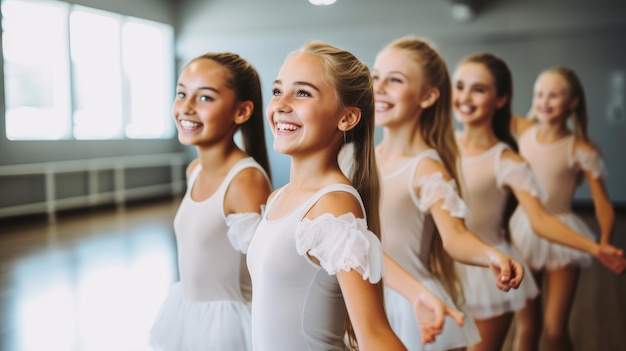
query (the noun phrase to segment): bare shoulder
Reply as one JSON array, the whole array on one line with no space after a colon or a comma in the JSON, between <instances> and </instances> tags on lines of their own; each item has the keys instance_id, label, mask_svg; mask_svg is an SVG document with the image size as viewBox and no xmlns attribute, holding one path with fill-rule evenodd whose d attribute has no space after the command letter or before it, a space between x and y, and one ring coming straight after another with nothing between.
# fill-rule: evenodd
<instances>
[{"instance_id":1,"label":"bare shoulder","mask_svg":"<svg viewBox=\"0 0 626 351\"><path fill-rule=\"evenodd\" d=\"M514 136L518 138L527 130L534 125L534 121L529 118L517 114L513 114L511 120L511 131Z\"/></svg>"},{"instance_id":2,"label":"bare shoulder","mask_svg":"<svg viewBox=\"0 0 626 351\"><path fill-rule=\"evenodd\" d=\"M525 162L524 158L518 153L512 150L507 148L508 149L503 150L501 156L501 160L508 160L519 163Z\"/></svg>"},{"instance_id":3,"label":"bare shoulder","mask_svg":"<svg viewBox=\"0 0 626 351\"><path fill-rule=\"evenodd\" d=\"M353 213L356 218L363 218L361 206L357 198L353 194L343 191L334 191L323 195L309 211L306 216L307 218L312 219L328 213L336 217L349 213Z\"/></svg>"},{"instance_id":4,"label":"bare shoulder","mask_svg":"<svg viewBox=\"0 0 626 351\"><path fill-rule=\"evenodd\" d=\"M260 205L265 204L271 192L271 187L263 173L259 170L255 168L245 168L236 175L231 182L227 191L227 206L228 210L236 213L243 212L258 211Z\"/></svg>"},{"instance_id":5,"label":"bare shoulder","mask_svg":"<svg viewBox=\"0 0 626 351\"><path fill-rule=\"evenodd\" d=\"M449 172L445 167L443 163L438 160L426 157L420 161L417 167L415 178L419 178L432 175L437 173L441 173L444 179L448 180L452 178L451 174Z\"/></svg>"},{"instance_id":6,"label":"bare shoulder","mask_svg":"<svg viewBox=\"0 0 626 351\"><path fill-rule=\"evenodd\" d=\"M588 153L593 152L597 152L599 151L597 147L592 143L591 142L579 139L575 139L577 140L574 143L574 151L577 152L586 152Z\"/></svg>"}]
</instances>

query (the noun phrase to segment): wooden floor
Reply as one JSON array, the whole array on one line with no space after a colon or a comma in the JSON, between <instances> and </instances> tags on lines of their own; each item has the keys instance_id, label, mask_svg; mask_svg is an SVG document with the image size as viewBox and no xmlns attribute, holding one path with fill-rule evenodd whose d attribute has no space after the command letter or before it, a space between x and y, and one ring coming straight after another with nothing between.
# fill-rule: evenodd
<instances>
[{"instance_id":1,"label":"wooden floor","mask_svg":"<svg viewBox=\"0 0 626 351\"><path fill-rule=\"evenodd\" d=\"M128 205L126 210L100 209L60 215L56 224L48 225L44 218L26 221L0 221L0 350L9 351L90 351L94 350L135 351L149 350L147 335L152 322L169 287L177 278L175 244L172 228L173 217L180 200L166 199L138 205ZM626 350L626 276L613 276L609 271L595 263L583 271L570 325L576 350ZM616 242L620 247L626 247L626 214L621 214L617 223ZM505 350L511 349L509 337ZM583 217L592 218L590 213Z\"/></svg>"}]
</instances>

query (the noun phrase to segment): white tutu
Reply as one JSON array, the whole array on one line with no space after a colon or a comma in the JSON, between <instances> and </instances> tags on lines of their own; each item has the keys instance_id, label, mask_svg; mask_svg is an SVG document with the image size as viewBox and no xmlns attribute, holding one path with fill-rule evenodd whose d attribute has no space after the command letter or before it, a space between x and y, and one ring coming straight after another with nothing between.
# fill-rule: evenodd
<instances>
[{"instance_id":1,"label":"white tutu","mask_svg":"<svg viewBox=\"0 0 626 351\"><path fill-rule=\"evenodd\" d=\"M500 290L496 285L496 280L490 268L481 267L468 265L456 262L456 267L462 282L466 301L465 307L476 320L493 318L508 312L514 312L524 307L529 299L533 299L539 294L539 290L528 267L526 266L518 253L507 242L492 246L496 249L514 258L524 266L525 275L521 283L517 289L512 289L507 292Z\"/></svg>"},{"instance_id":2,"label":"white tutu","mask_svg":"<svg viewBox=\"0 0 626 351\"><path fill-rule=\"evenodd\" d=\"M464 326L459 326L451 317L446 316L442 333L436 337L436 342L423 345L420 329L415 316L411 302L395 291L390 288L385 288L385 299L387 315L393 330L409 351L439 351L463 347L468 347L479 342L480 338L479 332L474 321L469 313L461 308L461 311L464 315ZM422 279L421 282L431 291L451 306L455 306L452 300L442 287L440 283L432 279Z\"/></svg>"},{"instance_id":3,"label":"white tutu","mask_svg":"<svg viewBox=\"0 0 626 351\"><path fill-rule=\"evenodd\" d=\"M243 302L223 300L219 301L201 302L190 301L183 298L181 285L179 281L172 286L165 301L160 310L155 323L150 333L150 342L155 350L164 351L248 351L252 350L251 337L251 319L249 306Z\"/></svg>"},{"instance_id":4,"label":"white tutu","mask_svg":"<svg viewBox=\"0 0 626 351\"><path fill-rule=\"evenodd\" d=\"M525 261L535 272L545 268L550 269L556 269L564 267L568 265L576 265L582 267L590 266L593 258L588 253L549 241L535 234L525 212L519 206L511 217L510 224L511 237L516 249ZM554 214L560 220L567 226L590 239L595 241L595 236L586 223L574 214L570 212L568 213Z\"/></svg>"}]
</instances>

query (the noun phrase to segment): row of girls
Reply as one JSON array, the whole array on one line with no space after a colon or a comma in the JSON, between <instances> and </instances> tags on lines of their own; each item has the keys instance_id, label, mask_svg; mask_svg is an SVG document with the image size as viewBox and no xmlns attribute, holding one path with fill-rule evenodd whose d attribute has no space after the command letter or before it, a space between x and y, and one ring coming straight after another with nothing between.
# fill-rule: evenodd
<instances>
[{"instance_id":1,"label":"row of girls","mask_svg":"<svg viewBox=\"0 0 626 351\"><path fill-rule=\"evenodd\" d=\"M348 51L320 42L310 42L287 56L272 84L270 100L264 110L259 76L251 64L234 53L211 53L190 60L179 76L173 110L180 143L196 147L198 157L187 167L188 188L174 220L180 280L173 285L152 327L150 339L155 350L293 351L298 350L500 350L516 312L519 316L515 350L535 350L542 333L552 351L570 349L566 326L579 272L594 257L619 275L626 265L622 250L610 245L614 216L602 179L605 172L600 153L587 138L585 96L573 71L561 67L543 72L536 81L532 120L511 115L511 74L505 62L492 54L475 54L460 62L451 78L440 54L425 41L407 36L391 43L379 52L371 69ZM601 231L599 241L571 211L572 194L584 174L592 192ZM266 123L272 129L274 151L291 156L289 183L273 190L263 129ZM375 125L383 129L383 138L377 146L374 141ZM463 129L454 132L453 113ZM576 130L566 127L572 117Z\"/></svg>"}]
</instances>

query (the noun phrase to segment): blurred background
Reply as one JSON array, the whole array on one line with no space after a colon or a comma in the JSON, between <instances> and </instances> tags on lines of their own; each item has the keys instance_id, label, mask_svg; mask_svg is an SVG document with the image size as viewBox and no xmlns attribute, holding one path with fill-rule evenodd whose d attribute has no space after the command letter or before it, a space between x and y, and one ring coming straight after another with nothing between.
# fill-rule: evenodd
<instances>
[{"instance_id":1,"label":"blurred background","mask_svg":"<svg viewBox=\"0 0 626 351\"><path fill-rule=\"evenodd\" d=\"M530 108L534 80L540 71L554 65L570 66L578 73L585 87L589 111L589 136L602 149L609 172L607 189L621 217L626 203L626 138L626 0L338 0L329 6L316 6L305 0L2 0L2 54L0 97L0 186L0 284L1 309L0 348L7 350L140 350L146 347L143 336L169 284L177 278L171 220L185 185L184 170L196 151L179 144L170 111L178 72L187 60L206 52L233 51L251 62L260 73L266 102L270 96L271 84L285 56L308 40L321 40L351 51L369 65L379 50L391 40L410 34L429 40L445 58L451 72L464 56L487 50L505 59L512 70L514 86L513 110L524 116ZM89 295L89 306L118 293L128 301L95 311L125 320L123 312L143 305L141 318L116 325L111 335L97 337L98 342L85 343L86 335L96 335L99 327L85 331L80 328L98 319L74 302ZM269 145L275 187L287 183L289 159L275 153ZM576 192L576 208L590 212L591 197L585 184ZM620 304L617 311L624 311L624 278L618 278L622 298L614 300L598 294L594 299ZM617 313L622 333L611 333L610 340L624 340L625 312ZM54 322L63 313L75 313L68 325ZM63 290L50 290L45 282L55 276ZM625 348L625 342L611 341L606 350ZM85 240L85 235L95 240L88 249L77 249ZM123 334L134 342L107 343L108 338L119 339ZM55 305L44 320L36 310ZM34 294L28 306L17 303L26 301L20 291ZM134 211L145 214L139 222L126 216ZM75 287L86 282L92 283L89 294ZM62 346L47 348L57 334ZM101 271L76 267L85 262ZM62 271L44 271L57 263ZM110 216L92 223L94 216ZM97 285L112 278L112 285ZM136 291L118 292L133 286ZM49 335L42 330L57 330Z\"/></svg>"}]
</instances>

